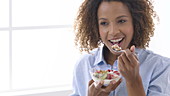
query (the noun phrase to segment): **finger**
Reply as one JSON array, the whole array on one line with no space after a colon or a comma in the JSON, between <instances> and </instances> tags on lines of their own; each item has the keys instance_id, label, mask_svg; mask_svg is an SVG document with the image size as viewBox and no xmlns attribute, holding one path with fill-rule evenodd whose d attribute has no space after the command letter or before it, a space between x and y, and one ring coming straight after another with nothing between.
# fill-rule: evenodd
<instances>
[{"instance_id":1,"label":"finger","mask_svg":"<svg viewBox=\"0 0 170 96\"><path fill-rule=\"evenodd\" d=\"M114 83L113 81L114 87L113 85L112 90L114 90L119 86L122 81L121 77L117 82Z\"/></svg>"},{"instance_id":2,"label":"finger","mask_svg":"<svg viewBox=\"0 0 170 96\"><path fill-rule=\"evenodd\" d=\"M130 49L130 51L134 53L136 56L137 54L135 45L132 45Z\"/></svg>"},{"instance_id":3,"label":"finger","mask_svg":"<svg viewBox=\"0 0 170 96\"><path fill-rule=\"evenodd\" d=\"M131 63L129 59L126 55L125 52L121 54L122 61L123 61L125 65L123 65L127 68L125 69L130 69L128 68L132 65L129 63Z\"/></svg>"},{"instance_id":4,"label":"finger","mask_svg":"<svg viewBox=\"0 0 170 96\"><path fill-rule=\"evenodd\" d=\"M95 80L90 80L88 86L90 86L94 81Z\"/></svg>"},{"instance_id":5,"label":"finger","mask_svg":"<svg viewBox=\"0 0 170 96\"><path fill-rule=\"evenodd\" d=\"M92 80L90 80L89 83L88 94L99 94L101 93L101 89L100 91L102 85L104 84L100 85L102 83L98 82L100 83L97 83ZM88 95L88 96L89 96L90 95Z\"/></svg>"},{"instance_id":6,"label":"finger","mask_svg":"<svg viewBox=\"0 0 170 96\"><path fill-rule=\"evenodd\" d=\"M107 92L107 93L112 91L116 89L119 84L121 83L121 79L120 78L117 82L113 81L111 81L107 87L103 89L102 90L102 91Z\"/></svg>"},{"instance_id":7,"label":"finger","mask_svg":"<svg viewBox=\"0 0 170 96\"><path fill-rule=\"evenodd\" d=\"M133 57L133 52L132 52L128 49L124 52L127 58L131 63L132 61L131 60Z\"/></svg>"},{"instance_id":8,"label":"finger","mask_svg":"<svg viewBox=\"0 0 170 96\"><path fill-rule=\"evenodd\" d=\"M133 45L134 46L131 46L130 50L134 55L137 60L138 60L137 54L139 53L136 53L135 48L137 48Z\"/></svg>"},{"instance_id":9,"label":"finger","mask_svg":"<svg viewBox=\"0 0 170 96\"><path fill-rule=\"evenodd\" d=\"M99 81L101 82L94 82L95 86L95 88L98 89L96 90L101 89L102 85L103 87L104 81Z\"/></svg>"},{"instance_id":10,"label":"finger","mask_svg":"<svg viewBox=\"0 0 170 96\"><path fill-rule=\"evenodd\" d=\"M125 70L127 70L121 56L119 56L118 59L118 68L121 74L125 72Z\"/></svg>"},{"instance_id":11,"label":"finger","mask_svg":"<svg viewBox=\"0 0 170 96\"><path fill-rule=\"evenodd\" d=\"M127 58L130 62L129 65L130 63L133 67L135 63L136 64L138 61L137 56L136 58L134 54L136 54L130 51L131 50L126 50L125 53Z\"/></svg>"},{"instance_id":12,"label":"finger","mask_svg":"<svg viewBox=\"0 0 170 96\"><path fill-rule=\"evenodd\" d=\"M135 53L135 46L133 44L130 49L131 52Z\"/></svg>"}]
</instances>

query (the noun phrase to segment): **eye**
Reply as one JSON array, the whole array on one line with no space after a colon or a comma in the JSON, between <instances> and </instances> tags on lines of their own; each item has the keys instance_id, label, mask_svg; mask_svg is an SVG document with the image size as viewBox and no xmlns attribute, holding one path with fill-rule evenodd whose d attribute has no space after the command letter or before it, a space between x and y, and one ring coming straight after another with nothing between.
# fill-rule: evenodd
<instances>
[{"instance_id":1,"label":"eye","mask_svg":"<svg viewBox=\"0 0 170 96\"><path fill-rule=\"evenodd\" d=\"M106 22L100 22L100 25L105 26L109 24Z\"/></svg>"},{"instance_id":2,"label":"eye","mask_svg":"<svg viewBox=\"0 0 170 96\"><path fill-rule=\"evenodd\" d=\"M119 23L125 23L127 21L122 19L117 22Z\"/></svg>"}]
</instances>

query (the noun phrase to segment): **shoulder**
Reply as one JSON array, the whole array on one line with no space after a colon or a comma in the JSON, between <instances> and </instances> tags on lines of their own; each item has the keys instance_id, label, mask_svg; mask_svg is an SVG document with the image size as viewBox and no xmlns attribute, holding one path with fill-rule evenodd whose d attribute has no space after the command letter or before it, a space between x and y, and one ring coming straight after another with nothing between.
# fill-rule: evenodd
<instances>
[{"instance_id":1,"label":"shoulder","mask_svg":"<svg viewBox=\"0 0 170 96\"><path fill-rule=\"evenodd\" d=\"M163 71L161 72L169 70L170 72L170 58L163 56L162 56L151 51L150 50L142 49L140 55L139 59L140 57L140 62L145 65L151 69L153 69L153 71L158 71L156 73L160 71L160 72Z\"/></svg>"},{"instance_id":2,"label":"shoulder","mask_svg":"<svg viewBox=\"0 0 170 96\"><path fill-rule=\"evenodd\" d=\"M151 51L146 49L140 49L140 55L139 53L140 57L138 58L140 58L142 62L154 63L158 62L156 63L162 64L166 64L170 65L170 58L162 56Z\"/></svg>"},{"instance_id":3,"label":"shoulder","mask_svg":"<svg viewBox=\"0 0 170 96\"><path fill-rule=\"evenodd\" d=\"M155 53L152 53L152 54L154 58L154 60L155 58L157 62L158 61L162 64L166 64L170 65L170 58L163 56L160 55Z\"/></svg>"},{"instance_id":4,"label":"shoulder","mask_svg":"<svg viewBox=\"0 0 170 96\"><path fill-rule=\"evenodd\" d=\"M166 94L166 96L169 96L170 92L169 94L170 86L168 85L170 78L170 58L163 56L160 55L148 50L143 50L141 54L144 54L144 57L147 59L144 59L144 63L141 63L146 67L143 67L143 73L145 73L143 77L146 77L144 78L143 79L144 83L148 84L146 85L144 86L147 86L148 85L149 91L148 96L150 96L154 94L159 94L159 96L162 96ZM146 79L147 78L149 79Z\"/></svg>"}]
</instances>

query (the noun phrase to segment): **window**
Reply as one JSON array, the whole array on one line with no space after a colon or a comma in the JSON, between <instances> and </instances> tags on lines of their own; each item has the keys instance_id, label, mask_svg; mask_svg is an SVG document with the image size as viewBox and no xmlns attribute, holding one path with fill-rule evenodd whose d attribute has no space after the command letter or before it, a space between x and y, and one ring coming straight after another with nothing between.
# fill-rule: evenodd
<instances>
[{"instance_id":1,"label":"window","mask_svg":"<svg viewBox=\"0 0 170 96\"><path fill-rule=\"evenodd\" d=\"M10 85L9 84L9 80L10 82L9 77L10 79L9 75L10 71L9 60L9 32L10 31L6 30L9 25L9 12L6 11L9 10L9 1L7 0L0 0L0 15L1 13L0 18L0 79L1 77L0 82L1 88L0 86L0 91L8 90Z\"/></svg>"},{"instance_id":2,"label":"window","mask_svg":"<svg viewBox=\"0 0 170 96\"><path fill-rule=\"evenodd\" d=\"M0 45L0 79L0 94L8 93L17 91L21 93L21 91L34 90L42 90L55 91L71 89L72 78L73 68L77 58L79 54L78 50L74 47L74 40L73 27L72 29L74 19L79 6L82 1L80 0L0 0ZM15 93L11 93L12 95Z\"/></svg>"}]
</instances>

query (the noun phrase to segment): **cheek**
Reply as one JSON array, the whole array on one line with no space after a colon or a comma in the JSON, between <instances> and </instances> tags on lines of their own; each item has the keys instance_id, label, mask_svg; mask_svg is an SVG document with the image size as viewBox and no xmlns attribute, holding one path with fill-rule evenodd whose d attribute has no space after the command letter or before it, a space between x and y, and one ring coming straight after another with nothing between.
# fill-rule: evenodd
<instances>
[{"instance_id":1,"label":"cheek","mask_svg":"<svg viewBox=\"0 0 170 96\"><path fill-rule=\"evenodd\" d=\"M106 33L104 30L100 29L99 28L99 33L101 38L103 39L105 37Z\"/></svg>"},{"instance_id":2,"label":"cheek","mask_svg":"<svg viewBox=\"0 0 170 96\"><path fill-rule=\"evenodd\" d=\"M104 36L105 38L104 34L105 36L104 32L99 31L101 32L99 32L101 40L104 41Z\"/></svg>"},{"instance_id":3,"label":"cheek","mask_svg":"<svg viewBox=\"0 0 170 96\"><path fill-rule=\"evenodd\" d=\"M133 30L129 30L131 31L127 32L129 40L130 39L134 38L133 37Z\"/></svg>"},{"instance_id":4,"label":"cheek","mask_svg":"<svg viewBox=\"0 0 170 96\"><path fill-rule=\"evenodd\" d=\"M126 33L129 39L132 40L134 32L133 27L130 27L130 29L129 27L127 31L126 29Z\"/></svg>"},{"instance_id":5,"label":"cheek","mask_svg":"<svg viewBox=\"0 0 170 96\"><path fill-rule=\"evenodd\" d=\"M129 34L130 32L130 36L131 40L132 40L134 32L133 28L132 30L130 30Z\"/></svg>"},{"instance_id":6,"label":"cheek","mask_svg":"<svg viewBox=\"0 0 170 96\"><path fill-rule=\"evenodd\" d=\"M100 33L101 40L104 42L108 41L107 40L107 32L100 31L99 33Z\"/></svg>"},{"instance_id":7,"label":"cheek","mask_svg":"<svg viewBox=\"0 0 170 96\"><path fill-rule=\"evenodd\" d=\"M101 37L105 37L107 34L108 30L105 28L99 28L99 33Z\"/></svg>"},{"instance_id":8,"label":"cheek","mask_svg":"<svg viewBox=\"0 0 170 96\"><path fill-rule=\"evenodd\" d=\"M106 34L104 32L100 31L99 32L101 38Z\"/></svg>"}]
</instances>

